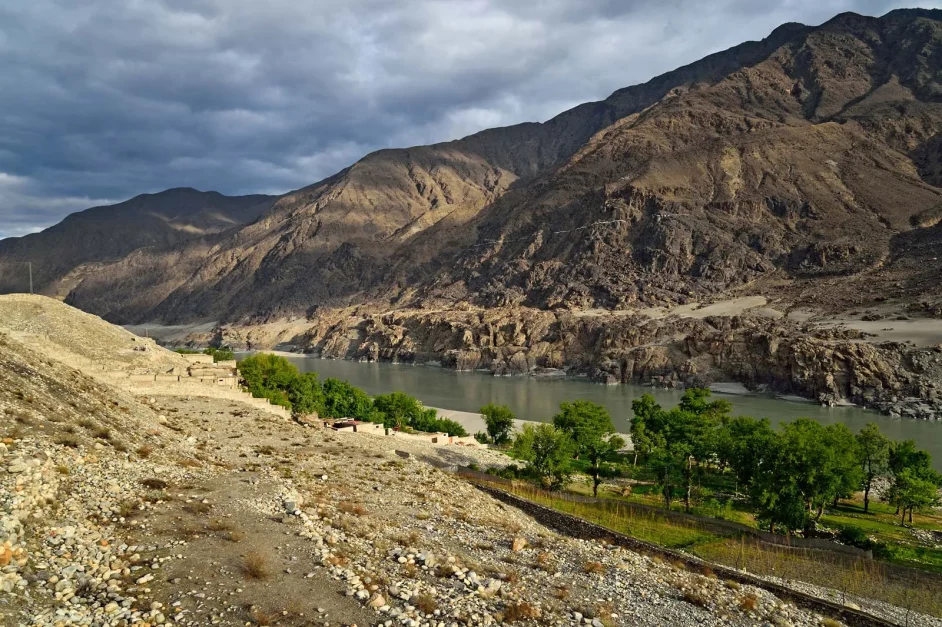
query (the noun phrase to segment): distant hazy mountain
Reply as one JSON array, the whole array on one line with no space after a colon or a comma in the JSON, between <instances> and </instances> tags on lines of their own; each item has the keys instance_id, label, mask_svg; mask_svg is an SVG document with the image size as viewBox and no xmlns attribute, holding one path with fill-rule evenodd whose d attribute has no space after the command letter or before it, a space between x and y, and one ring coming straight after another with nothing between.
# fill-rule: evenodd
<instances>
[{"instance_id":1,"label":"distant hazy mountain","mask_svg":"<svg viewBox=\"0 0 942 627\"><path fill-rule=\"evenodd\" d=\"M0 240L0 292L24 291L28 286L27 270L23 262L33 262L34 288L40 292L64 297L81 275L63 285L63 278L87 264L98 264L116 261L141 248L151 248L154 252L163 251L243 225L255 219L270 206L275 197L262 195L230 197L214 192L202 192L189 188L177 188L154 194L144 194L117 205L95 207L69 215L61 222L39 233Z\"/></svg>"}]
</instances>

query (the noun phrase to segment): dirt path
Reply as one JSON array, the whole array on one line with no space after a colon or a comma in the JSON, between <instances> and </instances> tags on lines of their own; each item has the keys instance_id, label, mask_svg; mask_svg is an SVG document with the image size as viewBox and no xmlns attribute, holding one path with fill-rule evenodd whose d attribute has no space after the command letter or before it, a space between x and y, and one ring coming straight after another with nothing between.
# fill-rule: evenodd
<instances>
[{"instance_id":1,"label":"dirt path","mask_svg":"<svg viewBox=\"0 0 942 627\"><path fill-rule=\"evenodd\" d=\"M130 543L143 544L170 540L178 542L180 559L171 560L152 585L153 596L172 608L177 621L197 625L216 625L274 624L291 627L338 621L345 624L370 625L376 616L351 597L345 596L342 584L330 578L320 566L320 556L310 541L297 535L296 525L285 524L280 517L261 515L253 502L277 501L279 486L257 471L224 474L206 482L188 485L169 485L166 490L174 497L157 515L148 518L146 526L130 534Z\"/></svg>"}]
</instances>

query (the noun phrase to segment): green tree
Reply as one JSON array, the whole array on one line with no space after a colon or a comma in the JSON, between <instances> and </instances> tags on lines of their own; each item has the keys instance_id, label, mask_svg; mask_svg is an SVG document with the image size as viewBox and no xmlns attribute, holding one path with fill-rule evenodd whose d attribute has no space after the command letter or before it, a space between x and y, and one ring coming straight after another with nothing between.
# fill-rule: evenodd
<instances>
[{"instance_id":1,"label":"green tree","mask_svg":"<svg viewBox=\"0 0 942 627\"><path fill-rule=\"evenodd\" d=\"M816 518L820 518L825 504L832 501L841 488L843 478L838 475L838 463L831 448L826 428L818 422L805 418L800 418L783 426L782 437L782 451L787 463L778 465L777 470L791 476L797 483L797 488L802 496L809 512L816 511ZM782 476L776 477L782 485L791 479Z\"/></svg>"},{"instance_id":2,"label":"green tree","mask_svg":"<svg viewBox=\"0 0 942 627\"><path fill-rule=\"evenodd\" d=\"M655 482L661 493L666 508L670 509L677 487L684 485L688 452L683 444L671 446L662 445L653 449L649 456L649 465L656 478Z\"/></svg>"},{"instance_id":3,"label":"green tree","mask_svg":"<svg viewBox=\"0 0 942 627\"><path fill-rule=\"evenodd\" d=\"M884 474L888 471L890 440L880 432L878 425L874 421L866 424L856 437L858 458L863 473L864 509L866 514L869 510L870 495L875 478Z\"/></svg>"},{"instance_id":4,"label":"green tree","mask_svg":"<svg viewBox=\"0 0 942 627\"><path fill-rule=\"evenodd\" d=\"M426 410L418 399L402 392L398 391L374 397L373 402L375 408L384 414L387 426L393 426L400 429L404 426L415 426ZM438 414L431 409L433 418Z\"/></svg>"},{"instance_id":5,"label":"green tree","mask_svg":"<svg viewBox=\"0 0 942 627\"><path fill-rule=\"evenodd\" d=\"M702 475L706 462L716 455L718 429L722 422L729 419L730 404L724 400L710 401L710 390L692 388L686 390L677 408L665 412L647 395L633 404L634 413L633 432L638 433L643 437L643 445L656 455L656 464L668 508L678 468L683 477L685 510L689 512L691 507L694 477Z\"/></svg>"},{"instance_id":6,"label":"green tree","mask_svg":"<svg viewBox=\"0 0 942 627\"><path fill-rule=\"evenodd\" d=\"M895 478L893 493L893 497L901 513L900 525L904 524L907 511L909 512L909 522L912 523L912 515L913 511L937 505L939 504L939 481L935 473L922 474L916 468L905 468Z\"/></svg>"},{"instance_id":7,"label":"green tree","mask_svg":"<svg viewBox=\"0 0 942 627\"><path fill-rule=\"evenodd\" d=\"M324 415L333 418L348 418L376 422L382 422L373 406L373 402L366 393L345 381L329 378L323 382L324 408Z\"/></svg>"},{"instance_id":8,"label":"green tree","mask_svg":"<svg viewBox=\"0 0 942 627\"><path fill-rule=\"evenodd\" d=\"M766 458L768 466L762 474L758 475L750 485L750 498L756 510L756 517L759 522L768 524L770 531L774 533L778 525L784 527L787 534L806 528L810 517L806 501L796 477L789 474L789 460L784 448L778 448L775 444L781 444L782 439L778 437L772 445L774 448Z\"/></svg>"},{"instance_id":9,"label":"green tree","mask_svg":"<svg viewBox=\"0 0 942 627\"><path fill-rule=\"evenodd\" d=\"M832 505L836 507L840 498L851 498L864 482L864 473L859 461L859 454L856 437L844 424L833 424L825 427L826 441L829 451L832 464L830 471L834 477L834 483L831 496ZM820 514L816 519L820 518Z\"/></svg>"},{"instance_id":10,"label":"green tree","mask_svg":"<svg viewBox=\"0 0 942 627\"><path fill-rule=\"evenodd\" d=\"M202 353L213 356L214 362L226 361L230 361L235 359L234 351L227 347L208 347Z\"/></svg>"},{"instance_id":11,"label":"green tree","mask_svg":"<svg viewBox=\"0 0 942 627\"><path fill-rule=\"evenodd\" d=\"M631 420L630 432L634 454L634 463L636 467L639 453L646 459L654 449L656 444L655 433L657 429L656 421L663 413L661 406L657 404L653 396L645 393L641 398L632 401L633 416Z\"/></svg>"},{"instance_id":12,"label":"green tree","mask_svg":"<svg viewBox=\"0 0 942 627\"><path fill-rule=\"evenodd\" d=\"M492 443L498 446L502 446L508 443L511 438L511 434L514 424L515 416L508 406L502 405L489 404L480 408L480 412L484 418L488 437Z\"/></svg>"},{"instance_id":13,"label":"green tree","mask_svg":"<svg viewBox=\"0 0 942 627\"><path fill-rule=\"evenodd\" d=\"M614 433L615 429L610 415L606 408L590 401L577 400L572 402L564 402L560 404L560 410L553 418L553 425L558 429L569 434L577 449L577 454L582 454L585 448L593 444L598 440Z\"/></svg>"},{"instance_id":14,"label":"green tree","mask_svg":"<svg viewBox=\"0 0 942 627\"><path fill-rule=\"evenodd\" d=\"M437 422L437 431L444 432L450 436L459 437L464 437L468 436L468 433L464 426L454 420L445 418L440 418Z\"/></svg>"},{"instance_id":15,"label":"green tree","mask_svg":"<svg viewBox=\"0 0 942 627\"><path fill-rule=\"evenodd\" d=\"M931 457L928 452L917 449L913 440L905 440L891 444L888 456L888 467L893 478L884 498L891 504L896 506L896 513L901 515L901 524L908 510L911 523L913 509L927 506L922 501L928 484L934 484L937 490L940 482L939 475L931 468Z\"/></svg>"},{"instance_id":16,"label":"green tree","mask_svg":"<svg viewBox=\"0 0 942 627\"><path fill-rule=\"evenodd\" d=\"M617 451L625 446L624 439L615 434L615 428L610 414L603 406L587 401L578 400L573 402L565 402L560 405L560 412L553 417L553 425L570 436L574 445L576 454L589 462L588 474L592 480L593 494L597 497L598 487L604 477L612 475L614 471L610 464Z\"/></svg>"},{"instance_id":17,"label":"green tree","mask_svg":"<svg viewBox=\"0 0 942 627\"><path fill-rule=\"evenodd\" d=\"M716 455L721 465L729 467L736 478L737 492L740 487L747 489L753 479L763 470L763 453L770 451L770 446L776 435L767 419L758 420L750 417L739 416L722 419L716 435Z\"/></svg>"},{"instance_id":18,"label":"green tree","mask_svg":"<svg viewBox=\"0 0 942 627\"><path fill-rule=\"evenodd\" d=\"M527 473L536 478L548 489L559 489L567 482L571 474L571 461L575 448L569 435L549 424L535 424L526 423L513 440L512 451L514 456L527 462Z\"/></svg>"},{"instance_id":19,"label":"green tree","mask_svg":"<svg viewBox=\"0 0 942 627\"><path fill-rule=\"evenodd\" d=\"M708 388L690 388L685 391L678 408L682 411L715 419L719 419L728 415L732 410L732 404L724 399L710 400L711 392Z\"/></svg>"},{"instance_id":20,"label":"green tree","mask_svg":"<svg viewBox=\"0 0 942 627\"><path fill-rule=\"evenodd\" d=\"M265 353L258 353L242 360L237 366L245 386L254 397L267 398L272 402L290 408L291 403L288 397L287 390L293 380L300 376L297 368L285 358Z\"/></svg>"},{"instance_id":21,"label":"green tree","mask_svg":"<svg viewBox=\"0 0 942 627\"><path fill-rule=\"evenodd\" d=\"M324 400L323 391L316 372L307 372L299 375L290 382L287 389L287 396L292 406L293 413L297 415L306 415L323 412Z\"/></svg>"},{"instance_id":22,"label":"green tree","mask_svg":"<svg viewBox=\"0 0 942 627\"><path fill-rule=\"evenodd\" d=\"M795 501L799 499L804 508L803 526L808 529L822 516L825 506L854 491L863 479L857 455L855 438L844 425L825 426L806 418L800 418L782 426L781 432L773 439L755 451L756 460L760 460L760 466L754 468L750 493L754 504L770 525L781 524L789 531L795 530L800 518L796 512Z\"/></svg>"},{"instance_id":23,"label":"green tree","mask_svg":"<svg viewBox=\"0 0 942 627\"><path fill-rule=\"evenodd\" d=\"M430 432L434 433L444 432L452 436L464 437L468 435L464 427L454 420L439 418L436 409L423 409L421 414L413 419L409 426L419 431Z\"/></svg>"}]
</instances>

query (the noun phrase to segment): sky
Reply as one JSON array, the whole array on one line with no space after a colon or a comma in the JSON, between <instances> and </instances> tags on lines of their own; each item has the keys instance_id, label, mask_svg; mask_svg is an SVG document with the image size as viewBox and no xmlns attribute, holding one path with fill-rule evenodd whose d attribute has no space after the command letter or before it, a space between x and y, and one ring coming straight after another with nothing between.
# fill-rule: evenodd
<instances>
[{"instance_id":1,"label":"sky","mask_svg":"<svg viewBox=\"0 0 942 627\"><path fill-rule=\"evenodd\" d=\"M843 10L878 16L900 6L942 7L942 1L739 0L407 0L3 0L0 9L0 238L31 233L56 223L68 213L182 185L229 194L282 193L323 179L376 149L448 141L489 127L544 120L581 102L602 99L615 91L747 40L761 39L783 22L821 23Z\"/></svg>"}]
</instances>

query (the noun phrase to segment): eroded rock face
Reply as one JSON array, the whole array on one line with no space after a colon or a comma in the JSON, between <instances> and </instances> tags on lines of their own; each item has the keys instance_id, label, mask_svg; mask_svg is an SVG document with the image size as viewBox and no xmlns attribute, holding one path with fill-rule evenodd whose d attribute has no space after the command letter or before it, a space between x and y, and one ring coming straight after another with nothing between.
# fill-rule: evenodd
<instances>
[{"instance_id":1,"label":"eroded rock face","mask_svg":"<svg viewBox=\"0 0 942 627\"><path fill-rule=\"evenodd\" d=\"M638 383L669 387L681 387L733 380L752 388L803 396L825 404L848 402L917 418L942 419L942 397L937 382L942 379L942 350L888 342L872 344L859 332L847 330L824 330L786 320L751 314L697 318L671 317L656 319L643 315L584 315L519 308L459 312L407 312L350 316L348 312L321 312L297 344L300 349L327 357L402 362L439 362L442 366L459 370L487 370L500 375L539 375L559 369L586 375L603 384ZM224 340L238 345L239 332L224 336Z\"/></svg>"}]
</instances>

